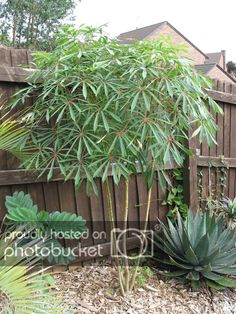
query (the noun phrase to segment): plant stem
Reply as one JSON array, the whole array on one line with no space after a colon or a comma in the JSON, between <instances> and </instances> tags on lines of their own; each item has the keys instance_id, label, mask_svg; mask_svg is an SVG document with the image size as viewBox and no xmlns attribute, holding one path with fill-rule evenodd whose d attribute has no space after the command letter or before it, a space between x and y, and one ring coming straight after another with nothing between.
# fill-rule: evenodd
<instances>
[{"instance_id":1,"label":"plant stem","mask_svg":"<svg viewBox=\"0 0 236 314\"><path fill-rule=\"evenodd\" d=\"M107 201L108 207L108 214L111 227L111 229L115 230L115 225L114 212L112 202L112 200L110 188L108 178L107 178L104 183L105 189L105 193ZM118 271L118 276L121 292L122 296L125 296L124 285L124 281L122 271L119 262L118 254L116 244L116 237L114 233L114 231L112 234L113 236L111 240L112 242L111 244L113 249L113 253L117 256L116 260Z\"/></svg>"},{"instance_id":2,"label":"plant stem","mask_svg":"<svg viewBox=\"0 0 236 314\"><path fill-rule=\"evenodd\" d=\"M141 245L139 252L139 256L137 260L137 264L136 264L135 268L131 281L130 287L130 291L134 288L136 276L137 276L137 272L139 267L140 261L140 256L143 250L144 240L143 242L142 240ZM145 232L147 228L148 221L150 210L151 199L152 187L150 187L148 191L148 197L146 213L145 218L144 227L143 231Z\"/></svg>"},{"instance_id":3,"label":"plant stem","mask_svg":"<svg viewBox=\"0 0 236 314\"><path fill-rule=\"evenodd\" d=\"M123 243L123 247L125 258L124 256L125 264L125 289L127 293L129 290L129 283L130 279L129 270L129 266L127 254L127 246L126 242L127 238L126 236L126 232L124 232ZM126 231L127 229L128 214L129 196L129 180L125 180L125 193L124 212L124 223L123 230Z\"/></svg>"}]
</instances>

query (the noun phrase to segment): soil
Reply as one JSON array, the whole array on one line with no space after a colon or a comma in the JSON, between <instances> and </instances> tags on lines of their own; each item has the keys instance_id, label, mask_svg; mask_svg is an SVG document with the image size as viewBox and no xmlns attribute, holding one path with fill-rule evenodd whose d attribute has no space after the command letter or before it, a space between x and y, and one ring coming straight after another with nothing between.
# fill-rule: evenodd
<instances>
[{"instance_id":1,"label":"soil","mask_svg":"<svg viewBox=\"0 0 236 314\"><path fill-rule=\"evenodd\" d=\"M173 280L167 280L156 273L143 286L128 294L123 298L120 294L115 268L109 262L104 263L95 263L89 266L78 267L72 271L66 271L53 274L56 284L56 288L61 296L63 303L64 313L69 314L91 314L95 313L104 314L118 314L122 313L135 314L151 314L155 313L174 314L179 313L183 314L198 313L204 314L211 313L223 314L236 313L236 290L230 289L226 289L223 291L219 291L212 289L202 289L196 292L184 286Z\"/></svg>"}]
</instances>

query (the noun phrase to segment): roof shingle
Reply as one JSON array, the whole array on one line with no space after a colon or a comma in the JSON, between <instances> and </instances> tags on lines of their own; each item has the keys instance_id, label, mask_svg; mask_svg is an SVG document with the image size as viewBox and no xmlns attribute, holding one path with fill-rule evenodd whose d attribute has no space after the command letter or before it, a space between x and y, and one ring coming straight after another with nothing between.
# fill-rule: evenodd
<instances>
[{"instance_id":1,"label":"roof shingle","mask_svg":"<svg viewBox=\"0 0 236 314\"><path fill-rule=\"evenodd\" d=\"M195 67L197 70L202 72L206 74L212 69L216 66L216 63L208 63L210 64L205 64L195 65Z\"/></svg>"},{"instance_id":2,"label":"roof shingle","mask_svg":"<svg viewBox=\"0 0 236 314\"><path fill-rule=\"evenodd\" d=\"M222 52L216 52L214 53L209 53L205 54L208 56L208 59L206 59L205 63L215 63L219 64L220 63L221 55L222 57Z\"/></svg>"},{"instance_id":3,"label":"roof shingle","mask_svg":"<svg viewBox=\"0 0 236 314\"><path fill-rule=\"evenodd\" d=\"M136 30L129 31L121 34L117 37L120 42L124 44L129 43L130 43L134 40L142 40L146 38L147 36L166 22L160 22L162 23L158 23L144 27L135 29Z\"/></svg>"}]
</instances>

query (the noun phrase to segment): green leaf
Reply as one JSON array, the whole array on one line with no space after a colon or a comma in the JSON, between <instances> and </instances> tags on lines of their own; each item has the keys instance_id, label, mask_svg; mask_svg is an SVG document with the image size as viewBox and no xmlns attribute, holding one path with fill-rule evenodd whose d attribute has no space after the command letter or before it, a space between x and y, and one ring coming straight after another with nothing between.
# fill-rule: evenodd
<instances>
[{"instance_id":1,"label":"green leaf","mask_svg":"<svg viewBox=\"0 0 236 314\"><path fill-rule=\"evenodd\" d=\"M218 275L212 272L208 272L210 273L203 273L203 276L206 278L211 280L212 281L213 281L222 286L229 287L236 287L236 281L235 281L232 279Z\"/></svg>"},{"instance_id":2,"label":"green leaf","mask_svg":"<svg viewBox=\"0 0 236 314\"><path fill-rule=\"evenodd\" d=\"M85 231L86 227L86 221L80 216L78 216L69 212L60 212L56 211L51 213L50 213L48 217L48 230L64 233L68 236L66 237L70 239L76 238L75 239L79 238L81 234Z\"/></svg>"},{"instance_id":3,"label":"green leaf","mask_svg":"<svg viewBox=\"0 0 236 314\"><path fill-rule=\"evenodd\" d=\"M11 211L7 213L6 218L10 220L11 222L18 223L27 224L33 222L37 222L37 215L35 211L28 209L30 208L21 207L17 207L19 208L15 208L14 211Z\"/></svg>"},{"instance_id":4,"label":"green leaf","mask_svg":"<svg viewBox=\"0 0 236 314\"><path fill-rule=\"evenodd\" d=\"M84 98L87 99L87 88L85 82L83 82L83 86L82 91Z\"/></svg>"},{"instance_id":5,"label":"green leaf","mask_svg":"<svg viewBox=\"0 0 236 314\"><path fill-rule=\"evenodd\" d=\"M131 112L133 112L137 105L138 100L139 98L140 92L138 92L134 97L131 104Z\"/></svg>"},{"instance_id":6,"label":"green leaf","mask_svg":"<svg viewBox=\"0 0 236 314\"><path fill-rule=\"evenodd\" d=\"M104 127L107 132L109 132L109 126L106 118L103 112L101 112L102 119L103 121Z\"/></svg>"},{"instance_id":7,"label":"green leaf","mask_svg":"<svg viewBox=\"0 0 236 314\"><path fill-rule=\"evenodd\" d=\"M150 107L151 107L150 101L148 95L144 92L142 92L142 94L144 101L147 111L150 111Z\"/></svg>"},{"instance_id":8,"label":"green leaf","mask_svg":"<svg viewBox=\"0 0 236 314\"><path fill-rule=\"evenodd\" d=\"M13 212L21 208L25 208L34 213L37 213L38 209L37 205L34 205L32 200L29 194L25 194L25 193L21 191L19 192L14 192L12 196L6 196L5 205L9 213Z\"/></svg>"}]
</instances>

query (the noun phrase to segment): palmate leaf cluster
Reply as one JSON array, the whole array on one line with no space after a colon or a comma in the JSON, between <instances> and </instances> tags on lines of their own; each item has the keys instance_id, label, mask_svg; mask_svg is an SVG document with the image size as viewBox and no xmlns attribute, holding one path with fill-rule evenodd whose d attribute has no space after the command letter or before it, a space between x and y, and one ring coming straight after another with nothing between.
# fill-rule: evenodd
<instances>
[{"instance_id":1,"label":"palmate leaf cluster","mask_svg":"<svg viewBox=\"0 0 236 314\"><path fill-rule=\"evenodd\" d=\"M50 213L46 211L39 211L38 206L34 204L29 194L25 194L22 192L14 192L12 196L7 196L6 199L5 205L7 209L6 224L17 226L26 226L29 230L33 228L38 236L38 238L44 238L44 246L50 250L50 254L46 257L50 263L63 264L67 264L71 261L75 260L76 256L72 255L69 248L64 248L57 238L63 239L62 238L70 240L71 239L79 240L83 232L86 231L86 221L80 216L67 212L62 212L54 211ZM54 247L60 249L61 254L53 254ZM33 238L37 238L34 234Z\"/></svg>"},{"instance_id":2,"label":"palmate leaf cluster","mask_svg":"<svg viewBox=\"0 0 236 314\"><path fill-rule=\"evenodd\" d=\"M153 181L154 168L159 169L160 182L166 174L160 170L164 163L169 163L181 165L183 161L183 153L189 153L184 146L188 129L192 126L195 131L194 136L198 134L201 140L205 137L209 143L213 142L216 127L209 110L220 112L220 109L214 101L207 96L203 89L210 88L210 81L194 70L190 61L181 57L179 49L166 40L138 42L130 45L120 45L117 41L106 36L102 30L84 26L77 30L70 28L63 28L58 36L56 49L50 53L35 53L34 58L36 72L28 78L29 85L16 94L11 107L20 109L26 98L35 96L34 104L23 113L22 118L29 131L26 143L36 146L31 157L23 164L28 168L41 169L42 173L48 170L48 180L53 176L53 167L58 167L66 179L73 178L78 187L85 176L87 180L87 187L92 186L96 192L94 178L100 176L104 182L110 170L116 184L122 176L126 178L136 171L136 164L138 163L150 186Z\"/></svg>"},{"instance_id":3,"label":"palmate leaf cluster","mask_svg":"<svg viewBox=\"0 0 236 314\"><path fill-rule=\"evenodd\" d=\"M50 290L47 284L47 278L49 275L42 274L42 272L32 269L37 265L38 259L35 255L32 256L26 253L18 253L15 250L17 246L21 245L22 240L18 235L29 232L23 227L19 227L17 228L9 228L6 232L1 234L0 241L0 310L2 314L15 314L48 313L57 314L62 313L62 308L58 296ZM41 246L41 240L35 240L28 243L27 248L31 249L31 251L34 251L36 245Z\"/></svg>"},{"instance_id":4,"label":"palmate leaf cluster","mask_svg":"<svg viewBox=\"0 0 236 314\"><path fill-rule=\"evenodd\" d=\"M229 228L225 230L223 217L217 217L207 212L197 212L195 216L189 211L185 222L178 213L177 223L173 224L168 218L168 225L161 224L163 228L164 236L157 234L155 243L160 250L166 255L166 259L160 259L157 252L156 259L161 263L172 269L165 274L171 277L175 277L191 283L192 287L198 288L204 280L209 286L214 288L235 287L236 283L233 279L228 278L227 275L236 275L236 254L235 241L236 243L235 231Z\"/></svg>"}]
</instances>

